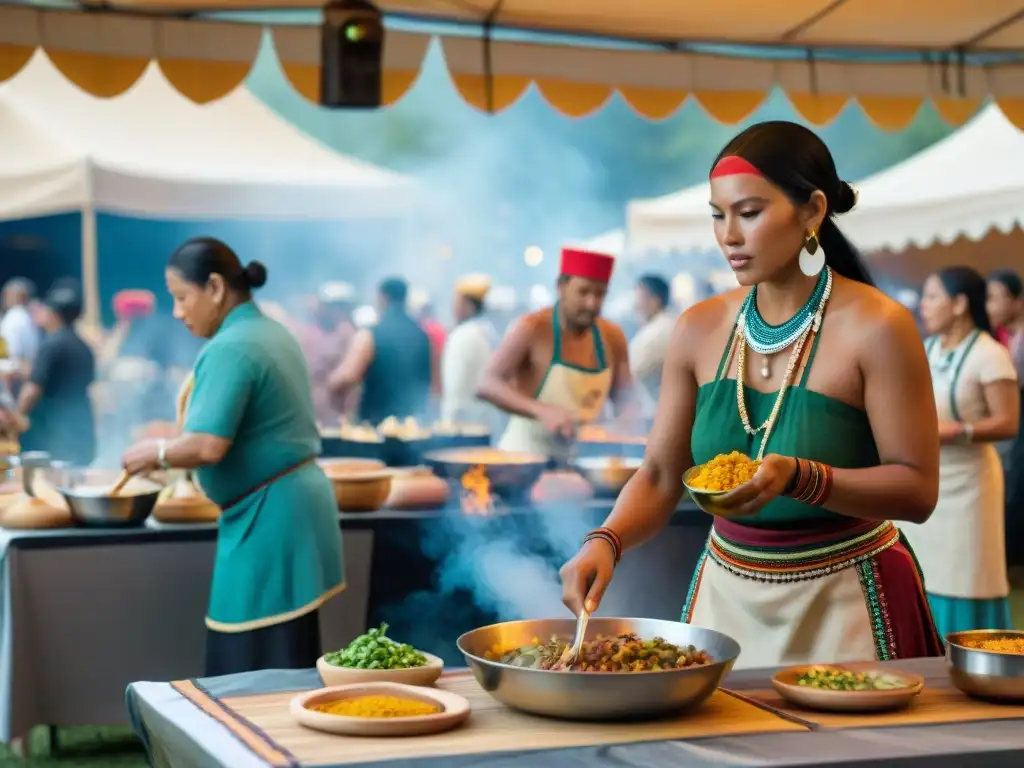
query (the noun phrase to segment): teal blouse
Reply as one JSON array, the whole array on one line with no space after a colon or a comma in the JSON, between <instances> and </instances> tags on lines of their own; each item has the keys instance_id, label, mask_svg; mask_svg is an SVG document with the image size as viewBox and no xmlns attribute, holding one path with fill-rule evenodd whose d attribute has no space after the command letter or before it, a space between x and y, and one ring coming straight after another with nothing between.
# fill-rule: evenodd
<instances>
[{"instance_id":1,"label":"teal blouse","mask_svg":"<svg viewBox=\"0 0 1024 768\"><path fill-rule=\"evenodd\" d=\"M242 632L290 620L316 609L344 586L341 539L333 488L313 459L321 452L307 366L299 345L287 329L265 316L249 301L232 310L199 356L194 371L194 384L185 419L185 432L209 434L232 442L220 463L198 469L196 475L205 493L222 508L207 625L218 632Z\"/></svg>"}]
</instances>

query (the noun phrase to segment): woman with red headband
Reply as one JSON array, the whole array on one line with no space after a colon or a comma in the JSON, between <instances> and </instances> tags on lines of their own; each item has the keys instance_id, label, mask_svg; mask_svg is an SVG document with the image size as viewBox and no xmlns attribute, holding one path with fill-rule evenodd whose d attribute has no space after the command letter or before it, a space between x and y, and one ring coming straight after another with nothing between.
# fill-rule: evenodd
<instances>
[{"instance_id":1,"label":"woman with red headband","mask_svg":"<svg viewBox=\"0 0 1024 768\"><path fill-rule=\"evenodd\" d=\"M856 204L855 190L839 178L828 148L814 133L797 124L778 121L753 125L730 142L712 166L710 205L716 239L742 287L691 307L678 322L665 364L661 394L643 465L625 489L603 527L588 535L580 552L563 568L564 600L573 611L596 610L622 552L649 540L665 526L684 489L681 478L688 468L735 450L762 461L755 477L726 497L728 516L718 516L694 575L681 619L731 635L743 644L742 667L914 657L942 654L916 561L892 520L923 522L932 514L938 491L938 424L930 390L929 366L912 314L877 290L834 218Z\"/></svg>"}]
</instances>

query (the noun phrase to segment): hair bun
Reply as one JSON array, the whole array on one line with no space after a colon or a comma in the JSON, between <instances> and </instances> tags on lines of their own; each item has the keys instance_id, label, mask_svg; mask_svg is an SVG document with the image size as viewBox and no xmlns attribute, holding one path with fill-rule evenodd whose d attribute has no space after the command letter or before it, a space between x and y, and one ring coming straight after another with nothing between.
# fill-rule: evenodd
<instances>
[{"instance_id":1,"label":"hair bun","mask_svg":"<svg viewBox=\"0 0 1024 768\"><path fill-rule=\"evenodd\" d=\"M839 186L834 208L835 214L843 214L848 212L854 208L857 202L857 191L846 181L840 180Z\"/></svg>"},{"instance_id":2,"label":"hair bun","mask_svg":"<svg viewBox=\"0 0 1024 768\"><path fill-rule=\"evenodd\" d=\"M267 281L268 272L266 267L260 261L250 261L244 268L245 277L251 289L260 289Z\"/></svg>"}]
</instances>

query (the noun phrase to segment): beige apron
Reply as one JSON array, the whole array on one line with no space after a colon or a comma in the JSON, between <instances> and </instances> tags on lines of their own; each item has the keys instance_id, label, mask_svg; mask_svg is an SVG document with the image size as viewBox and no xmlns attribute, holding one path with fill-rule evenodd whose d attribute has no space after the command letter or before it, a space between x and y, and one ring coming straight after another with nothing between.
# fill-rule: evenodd
<instances>
[{"instance_id":1,"label":"beige apron","mask_svg":"<svg viewBox=\"0 0 1024 768\"><path fill-rule=\"evenodd\" d=\"M931 517L923 524L901 523L901 528L913 547L921 566L927 592L954 598L985 599L1006 597L1009 592L1005 552L1004 524L1005 520L1003 469L995 445L983 443L966 445L945 445L941 447L938 503ZM983 382L1015 377L1013 362L1008 352L989 335L976 332L963 341L952 353L943 353L935 339L927 347L939 420L971 422L988 416Z\"/></svg>"},{"instance_id":2,"label":"beige apron","mask_svg":"<svg viewBox=\"0 0 1024 768\"><path fill-rule=\"evenodd\" d=\"M561 330L557 320L558 310L556 305L553 315L554 325L554 347L552 360L536 396L539 403L563 408L573 414L580 425L593 422L601 415L612 386L612 372L606 362L603 346L596 323L592 329L598 365L596 369L587 369L565 363L561 358ZM538 454L557 461L567 461L570 446L569 442L550 433L540 421L513 414L498 446L501 450Z\"/></svg>"}]
</instances>

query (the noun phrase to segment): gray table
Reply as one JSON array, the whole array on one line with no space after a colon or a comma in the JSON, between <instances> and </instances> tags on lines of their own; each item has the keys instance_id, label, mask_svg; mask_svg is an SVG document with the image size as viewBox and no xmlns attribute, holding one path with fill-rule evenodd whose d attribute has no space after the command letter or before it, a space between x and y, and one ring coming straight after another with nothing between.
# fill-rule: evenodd
<instances>
[{"instance_id":1,"label":"gray table","mask_svg":"<svg viewBox=\"0 0 1024 768\"><path fill-rule=\"evenodd\" d=\"M583 748L406 760L373 763L373 768L468 768L475 765L490 768L651 768L663 766L846 766L887 765L938 768L949 766L1024 766L1024 729L1017 720L935 725L770 734ZM169 684L142 682L128 687L127 704L135 730L146 744L152 765L158 768L262 768L266 766L227 730L173 690ZM315 671L266 671L201 680L214 696L223 697L311 688L321 684ZM923 674L931 687L949 684L941 659L898 661L898 667ZM726 685L736 690L766 687L772 670L749 670L729 676Z\"/></svg>"},{"instance_id":2,"label":"gray table","mask_svg":"<svg viewBox=\"0 0 1024 768\"><path fill-rule=\"evenodd\" d=\"M170 679L201 674L204 665L205 619L212 569L216 526L158 526L129 530L0 531L0 742L22 738L35 725L124 724L124 688L135 679ZM343 519L347 589L321 609L321 633L325 647L338 647L365 630L374 533Z\"/></svg>"}]
</instances>

